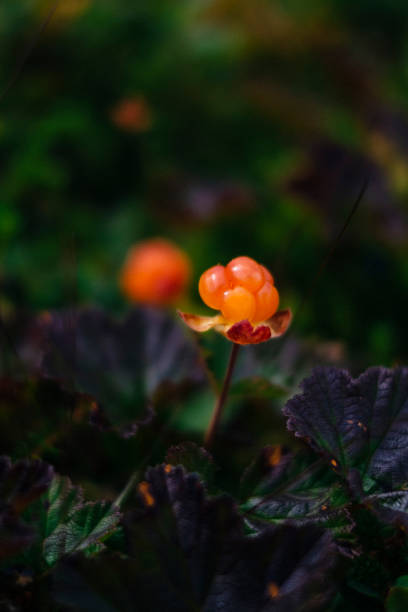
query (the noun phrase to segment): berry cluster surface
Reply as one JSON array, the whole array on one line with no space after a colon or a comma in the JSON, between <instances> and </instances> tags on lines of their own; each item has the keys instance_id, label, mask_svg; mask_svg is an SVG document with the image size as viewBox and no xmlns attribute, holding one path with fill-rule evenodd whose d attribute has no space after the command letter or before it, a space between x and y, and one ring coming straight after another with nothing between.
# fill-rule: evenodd
<instances>
[{"instance_id":1,"label":"berry cluster surface","mask_svg":"<svg viewBox=\"0 0 408 612\"><path fill-rule=\"evenodd\" d=\"M213 309L220 310L227 321L234 322L245 320L255 323L265 321L274 315L278 308L279 302L279 294L275 286L273 277L267 269L253 259L245 256L241 256L231 260L225 267L219 264L210 268L203 273L199 281L199 294L206 305Z\"/></svg>"}]
</instances>

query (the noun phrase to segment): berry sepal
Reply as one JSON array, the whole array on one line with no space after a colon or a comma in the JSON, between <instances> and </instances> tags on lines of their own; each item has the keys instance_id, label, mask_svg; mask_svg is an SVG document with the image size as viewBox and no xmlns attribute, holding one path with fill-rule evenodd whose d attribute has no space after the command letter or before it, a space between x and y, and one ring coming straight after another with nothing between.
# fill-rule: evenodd
<instances>
[{"instance_id":1,"label":"berry sepal","mask_svg":"<svg viewBox=\"0 0 408 612\"><path fill-rule=\"evenodd\" d=\"M208 331L212 329L223 335L232 342L243 345L256 344L275 338L282 336L287 330L290 325L292 318L292 313L290 309L286 309L275 313L272 317L265 321L253 324L246 319L238 322L232 323L228 321L220 314L210 317L186 313L178 311L179 315L188 326L195 331L200 333Z\"/></svg>"}]
</instances>

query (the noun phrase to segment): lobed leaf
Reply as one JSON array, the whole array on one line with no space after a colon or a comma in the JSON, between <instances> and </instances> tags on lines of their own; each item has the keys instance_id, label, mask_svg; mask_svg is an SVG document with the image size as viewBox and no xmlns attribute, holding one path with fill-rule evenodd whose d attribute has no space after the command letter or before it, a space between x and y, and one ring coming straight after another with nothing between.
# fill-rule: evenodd
<instances>
[{"instance_id":1,"label":"lobed leaf","mask_svg":"<svg viewBox=\"0 0 408 612\"><path fill-rule=\"evenodd\" d=\"M205 378L198 351L171 316L154 308L134 308L122 320L115 320L103 311L93 308L70 312L66 311L49 313L35 321L32 337L39 338L40 370L44 375L63 380L66 385L75 387L95 397L100 404L99 409L93 416L93 422L103 428L113 426L125 436L134 435L139 427L150 423L153 416L152 401L163 385L168 384L181 388L188 382L192 384L202 383Z\"/></svg>"},{"instance_id":2,"label":"lobed leaf","mask_svg":"<svg viewBox=\"0 0 408 612\"><path fill-rule=\"evenodd\" d=\"M408 368L385 369L376 367L369 369L355 380L346 371L333 368L316 368L311 376L302 382L303 393L296 396L287 402L284 412L288 419L288 428L307 441L313 448L327 457L334 468L345 474L353 467L357 467L363 479L369 477L392 489L402 485L408 480Z\"/></svg>"},{"instance_id":3,"label":"lobed leaf","mask_svg":"<svg viewBox=\"0 0 408 612\"><path fill-rule=\"evenodd\" d=\"M53 565L57 560L66 555L75 551L84 550L93 552L97 552L101 550L103 540L110 536L117 528L120 518L119 512L112 510L112 504L108 502L88 502L74 509L64 524L59 524L53 532L44 540L43 547L44 558L49 565Z\"/></svg>"},{"instance_id":4,"label":"lobed leaf","mask_svg":"<svg viewBox=\"0 0 408 612\"><path fill-rule=\"evenodd\" d=\"M56 569L54 587L58 602L84 611L97 609L111 612L165 610L177 612L197 611L210 612L221 609L226 612L261 612L290 610L309 611L325 610L334 586L328 579L336 564L336 556L329 534L312 527L301 529L286 525L271 528L256 536L244 536L244 525L235 508L233 501L227 496L207 498L203 487L196 475L187 473L180 467L169 469L163 466L148 470L145 481L139 485L140 508L128 514L123 522L129 558L105 553L89 559L77 555Z\"/></svg>"},{"instance_id":5,"label":"lobed leaf","mask_svg":"<svg viewBox=\"0 0 408 612\"><path fill-rule=\"evenodd\" d=\"M22 381L5 378L0 379L0 446L2 451L15 455L25 455L29 452L35 455L39 455L52 446L60 434L71 424L85 421L94 412L97 407L95 402L90 396L64 389L58 381L33 376Z\"/></svg>"},{"instance_id":6,"label":"lobed leaf","mask_svg":"<svg viewBox=\"0 0 408 612\"><path fill-rule=\"evenodd\" d=\"M263 448L259 455L245 471L241 480L241 499L244 503L242 507L251 525L257 528L265 528L265 524L286 521L299 525L312 522L324 524L330 521L334 527L344 524L339 508L347 501L333 475L323 462L310 452L302 451L294 455L279 446Z\"/></svg>"},{"instance_id":7,"label":"lobed leaf","mask_svg":"<svg viewBox=\"0 0 408 612\"><path fill-rule=\"evenodd\" d=\"M192 442L184 442L178 445L170 447L167 452L165 460L168 467L173 466L182 465L187 472L192 472L197 473L207 486L211 486L213 482L216 466L210 453L205 449Z\"/></svg>"},{"instance_id":8,"label":"lobed leaf","mask_svg":"<svg viewBox=\"0 0 408 612\"><path fill-rule=\"evenodd\" d=\"M52 565L60 558L75 551L83 550L89 552L98 552L102 547L102 542L109 536L116 531L120 520L120 513L111 503L103 501L99 502L84 502L83 494L80 488L73 486L69 478L56 475L47 493L31 511L29 519L38 526L39 541L35 553L37 557L35 561L39 567L43 559L47 565Z\"/></svg>"}]
</instances>

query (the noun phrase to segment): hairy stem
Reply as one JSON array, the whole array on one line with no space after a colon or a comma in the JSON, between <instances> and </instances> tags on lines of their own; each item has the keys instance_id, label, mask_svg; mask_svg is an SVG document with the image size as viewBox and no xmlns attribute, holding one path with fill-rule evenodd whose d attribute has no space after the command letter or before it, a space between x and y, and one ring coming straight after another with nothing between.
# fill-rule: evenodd
<instances>
[{"instance_id":1,"label":"hairy stem","mask_svg":"<svg viewBox=\"0 0 408 612\"><path fill-rule=\"evenodd\" d=\"M228 394L231 379L240 345L233 342L228 365L221 392L215 404L211 419L204 438L204 445L208 448L210 448L217 430L218 426Z\"/></svg>"}]
</instances>

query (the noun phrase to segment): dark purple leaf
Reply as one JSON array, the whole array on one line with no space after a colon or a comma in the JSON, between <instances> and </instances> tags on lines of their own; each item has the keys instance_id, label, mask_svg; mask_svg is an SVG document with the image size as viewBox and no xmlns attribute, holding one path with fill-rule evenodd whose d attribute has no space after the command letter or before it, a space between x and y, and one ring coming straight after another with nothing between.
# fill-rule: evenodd
<instances>
[{"instance_id":1,"label":"dark purple leaf","mask_svg":"<svg viewBox=\"0 0 408 612\"><path fill-rule=\"evenodd\" d=\"M226 496L207 498L204 489L196 475L187 473L180 467L170 469L164 466L147 470L146 480L139 485L140 508L126 516L124 526L129 558L107 555L88 560L77 556L67 565L62 566L56 575L55 590L59 602L76 606L82 610L91 610L99 602L98 609L116 611L130 610L147 611L164 609L169 611L186 612L198 610L209 612L220 609L226 612L261 612L290 610L309 611L325 610L335 583L328 580L336 564L336 554L329 535L312 526L302 530L286 525L269 529L256 536L245 536L242 518L237 514L233 501Z\"/></svg>"},{"instance_id":2,"label":"dark purple leaf","mask_svg":"<svg viewBox=\"0 0 408 612\"><path fill-rule=\"evenodd\" d=\"M386 482L388 490L398 487L408 480L408 368L387 369L383 368L371 368L356 379L352 379L346 371L333 368L316 368L311 376L302 382L303 393L296 396L287 402L284 412L288 419L288 428L304 439L317 451L327 456L333 469L345 474L352 467L357 467L363 479L368 476L378 481Z\"/></svg>"},{"instance_id":3,"label":"dark purple leaf","mask_svg":"<svg viewBox=\"0 0 408 612\"><path fill-rule=\"evenodd\" d=\"M66 386L91 394L98 400L99 406L93 416L93 422L102 428L108 428L112 424L126 436L133 435L140 426L150 423L153 415L152 402L163 394L168 394L188 384L197 384L205 379L197 349L185 335L182 326L166 313L155 309L135 308L123 320L116 320L100 310L90 308L73 312L50 313L36 322L32 337L43 338L38 349L41 356L40 370L47 376L62 380Z\"/></svg>"},{"instance_id":4,"label":"dark purple leaf","mask_svg":"<svg viewBox=\"0 0 408 612\"><path fill-rule=\"evenodd\" d=\"M0 459L0 499L2 504L5 504L19 514L33 501L44 493L50 486L54 473L53 469L50 465L38 460L20 460L12 464L8 457L2 456Z\"/></svg>"},{"instance_id":5,"label":"dark purple leaf","mask_svg":"<svg viewBox=\"0 0 408 612\"><path fill-rule=\"evenodd\" d=\"M29 452L40 456L47 448L52 446L60 433L66 431L67 427L74 422L86 422L94 411L98 410L96 402L88 395L72 392L62 388L59 382L49 379L31 377L21 381L9 379L0 379L0 448L2 452L17 455L25 455Z\"/></svg>"},{"instance_id":6,"label":"dark purple leaf","mask_svg":"<svg viewBox=\"0 0 408 612\"><path fill-rule=\"evenodd\" d=\"M8 457L2 456L0 460L0 559L17 554L33 543L35 535L35 530L20 519L20 515L28 505L41 496L49 488L53 475L53 468L40 460L20 460L13 464Z\"/></svg>"},{"instance_id":7,"label":"dark purple leaf","mask_svg":"<svg viewBox=\"0 0 408 612\"><path fill-rule=\"evenodd\" d=\"M192 442L184 442L178 445L170 447L167 452L165 460L169 466L173 466L182 465L187 472L192 472L197 473L204 482L207 487L212 487L216 466L210 453L205 449Z\"/></svg>"}]
</instances>

